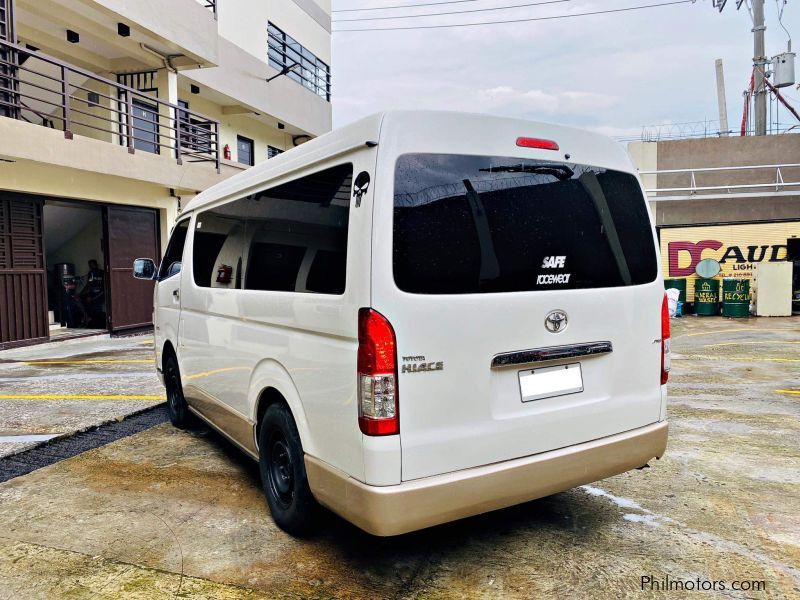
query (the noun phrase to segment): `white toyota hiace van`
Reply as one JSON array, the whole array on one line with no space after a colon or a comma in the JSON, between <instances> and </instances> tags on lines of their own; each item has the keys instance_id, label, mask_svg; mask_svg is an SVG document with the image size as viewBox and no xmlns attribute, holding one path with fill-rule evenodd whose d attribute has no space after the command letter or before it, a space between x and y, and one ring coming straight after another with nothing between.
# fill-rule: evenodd
<instances>
[{"instance_id":1,"label":"white toyota hiace van","mask_svg":"<svg viewBox=\"0 0 800 600\"><path fill-rule=\"evenodd\" d=\"M573 129L504 118L436 112L391 112L370 117L318 138L198 194L180 215L159 268L149 258L136 261L135 276L156 279L154 316L157 364L166 388L170 418L180 428L202 419L259 462L264 489L275 522L289 533L308 533L317 502L374 535L394 535L532 500L646 465L664 453L667 440L666 387L669 364L669 324L653 228L640 181L622 146L604 137Z\"/></svg>"}]
</instances>

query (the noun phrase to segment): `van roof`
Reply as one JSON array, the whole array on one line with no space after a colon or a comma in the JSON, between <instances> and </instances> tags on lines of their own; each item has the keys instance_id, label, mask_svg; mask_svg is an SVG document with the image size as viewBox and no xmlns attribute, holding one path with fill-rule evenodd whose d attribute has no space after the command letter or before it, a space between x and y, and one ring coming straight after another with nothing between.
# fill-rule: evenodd
<instances>
[{"instance_id":1,"label":"van roof","mask_svg":"<svg viewBox=\"0 0 800 600\"><path fill-rule=\"evenodd\" d=\"M490 155L508 149L492 142L499 132L508 132L518 136L538 136L557 140L564 150L570 148L572 161L624 170L631 170L630 162L622 146L605 136L580 129L526 120L486 115L445 111L419 111L388 111L374 114L313 139L217 184L200 193L186 205L184 214L225 198L238 196L273 179L312 163L362 147L369 142L394 141L408 134L430 138L437 135L446 145L448 136L461 139L466 135L474 146L476 138L486 145L486 153ZM460 146L455 143L449 150ZM587 151L577 155L579 149ZM549 159L549 151L544 151Z\"/></svg>"}]
</instances>

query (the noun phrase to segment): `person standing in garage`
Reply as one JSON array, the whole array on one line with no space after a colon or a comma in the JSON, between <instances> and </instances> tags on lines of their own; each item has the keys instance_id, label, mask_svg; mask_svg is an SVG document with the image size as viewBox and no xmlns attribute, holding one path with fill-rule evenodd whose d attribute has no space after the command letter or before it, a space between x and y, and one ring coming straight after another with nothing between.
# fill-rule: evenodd
<instances>
[{"instance_id":1,"label":"person standing in garage","mask_svg":"<svg viewBox=\"0 0 800 600\"><path fill-rule=\"evenodd\" d=\"M89 321L88 326L93 327L105 327L105 272L100 268L97 260L92 259L88 261L89 270L85 279L86 283L81 293L81 300Z\"/></svg>"}]
</instances>

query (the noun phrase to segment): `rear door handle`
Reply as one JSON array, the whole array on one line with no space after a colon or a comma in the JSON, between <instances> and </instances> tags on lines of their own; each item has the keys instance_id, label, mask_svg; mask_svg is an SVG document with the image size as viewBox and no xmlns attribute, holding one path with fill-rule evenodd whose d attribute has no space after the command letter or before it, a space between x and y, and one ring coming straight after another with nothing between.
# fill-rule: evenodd
<instances>
[{"instance_id":1,"label":"rear door handle","mask_svg":"<svg viewBox=\"0 0 800 600\"><path fill-rule=\"evenodd\" d=\"M177 289L176 288L173 292L173 296L175 300L179 300L180 294L179 290Z\"/></svg>"}]
</instances>

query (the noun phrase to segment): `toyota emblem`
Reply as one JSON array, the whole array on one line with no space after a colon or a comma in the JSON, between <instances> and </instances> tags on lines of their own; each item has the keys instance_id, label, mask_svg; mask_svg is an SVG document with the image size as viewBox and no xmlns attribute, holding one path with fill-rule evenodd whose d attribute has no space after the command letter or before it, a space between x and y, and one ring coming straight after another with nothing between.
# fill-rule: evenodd
<instances>
[{"instance_id":1,"label":"toyota emblem","mask_svg":"<svg viewBox=\"0 0 800 600\"><path fill-rule=\"evenodd\" d=\"M549 312L545 319L545 328L552 333L559 333L565 330L568 324L568 318L566 313L560 309Z\"/></svg>"}]
</instances>

